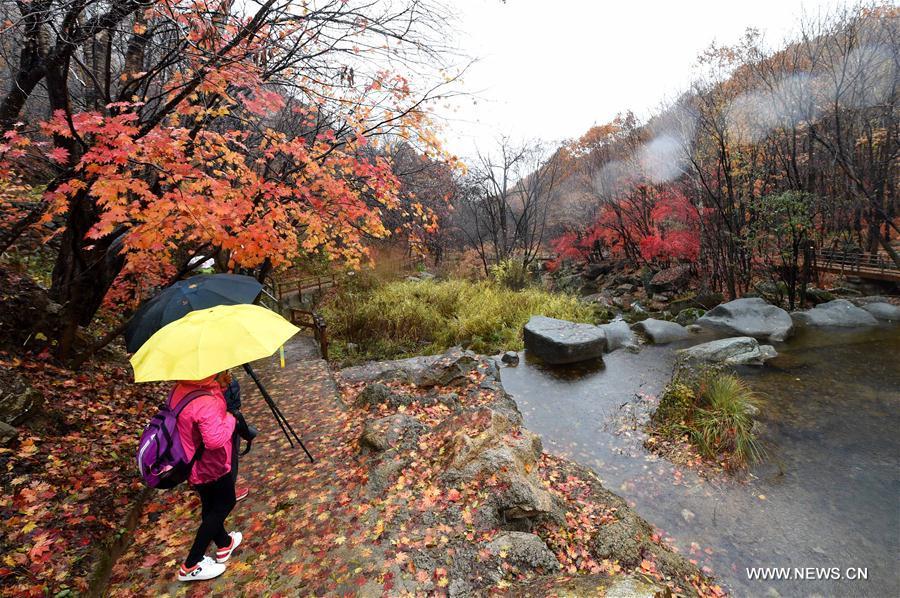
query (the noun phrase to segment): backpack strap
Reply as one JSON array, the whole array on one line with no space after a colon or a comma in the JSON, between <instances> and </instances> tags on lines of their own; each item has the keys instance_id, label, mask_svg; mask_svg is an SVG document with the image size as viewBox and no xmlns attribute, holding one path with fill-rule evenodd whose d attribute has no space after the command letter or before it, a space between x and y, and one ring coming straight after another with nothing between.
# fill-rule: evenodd
<instances>
[{"instance_id":1,"label":"backpack strap","mask_svg":"<svg viewBox=\"0 0 900 598\"><path fill-rule=\"evenodd\" d=\"M212 396L207 391L198 389L187 393L179 402L174 409L174 413L177 420L184 408L192 401L202 396ZM192 468L194 464L202 455L205 450L205 446L201 438L199 445L189 463L189 467ZM174 387L169 396L169 402L174 392Z\"/></svg>"},{"instance_id":2,"label":"backpack strap","mask_svg":"<svg viewBox=\"0 0 900 598\"><path fill-rule=\"evenodd\" d=\"M174 408L175 417L177 418L185 407L196 398L209 395L209 393L204 390L199 389L190 392L185 395ZM168 400L168 402L171 402L171 398L174 393L174 388L170 393Z\"/></svg>"}]
</instances>

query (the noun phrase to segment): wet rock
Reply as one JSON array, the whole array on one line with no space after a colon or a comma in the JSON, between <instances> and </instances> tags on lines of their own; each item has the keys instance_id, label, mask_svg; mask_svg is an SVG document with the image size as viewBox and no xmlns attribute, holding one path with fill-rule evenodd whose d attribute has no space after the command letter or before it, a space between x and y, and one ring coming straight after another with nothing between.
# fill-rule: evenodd
<instances>
[{"instance_id":1,"label":"wet rock","mask_svg":"<svg viewBox=\"0 0 900 598\"><path fill-rule=\"evenodd\" d=\"M615 284L629 284L635 287L639 287L643 285L641 274L639 273L635 273L631 274L624 274L616 277Z\"/></svg>"},{"instance_id":2,"label":"wet rock","mask_svg":"<svg viewBox=\"0 0 900 598\"><path fill-rule=\"evenodd\" d=\"M698 319L696 323L706 328L733 334L777 341L785 340L793 330L793 322L789 313L781 308L774 306L759 298L742 298L717 306Z\"/></svg>"},{"instance_id":3,"label":"wet rock","mask_svg":"<svg viewBox=\"0 0 900 598\"><path fill-rule=\"evenodd\" d=\"M631 521L618 520L601 526L591 541L591 551L595 558L600 559L618 560L624 566L634 566L640 563L643 558L644 546L647 540L647 531L633 525Z\"/></svg>"},{"instance_id":4,"label":"wet rock","mask_svg":"<svg viewBox=\"0 0 900 598\"><path fill-rule=\"evenodd\" d=\"M501 481L500 490L492 495L480 518L484 527L502 527L510 520L532 519L550 511L553 503L550 495L544 488L537 476L537 462L542 452L542 444L538 436L525 429L521 428L503 414L485 407L474 412L460 414L470 421L482 422L483 428L476 436L470 436L466 429L453 419L443 421L439 428L454 431L444 449L445 459L443 478L450 482L491 476L495 476Z\"/></svg>"},{"instance_id":5,"label":"wet rock","mask_svg":"<svg viewBox=\"0 0 900 598\"><path fill-rule=\"evenodd\" d=\"M395 396L394 391L389 387L379 382L375 382L367 385L357 396L353 404L359 407L366 407L380 405L385 403L392 404L395 400Z\"/></svg>"},{"instance_id":6,"label":"wet rock","mask_svg":"<svg viewBox=\"0 0 900 598\"><path fill-rule=\"evenodd\" d=\"M476 368L478 364L477 356L472 351L465 351L459 347L454 347L446 352L417 375L415 381L416 385L425 388L435 386L451 386L464 384L470 371Z\"/></svg>"},{"instance_id":7,"label":"wet rock","mask_svg":"<svg viewBox=\"0 0 900 598\"><path fill-rule=\"evenodd\" d=\"M459 408L459 396L455 393L416 395L409 395L401 393L380 382L375 382L367 385L357 396L354 405L358 407L371 407L385 404L393 409L403 406L409 406L415 404L426 406L442 404L454 410Z\"/></svg>"},{"instance_id":8,"label":"wet rock","mask_svg":"<svg viewBox=\"0 0 900 598\"><path fill-rule=\"evenodd\" d=\"M560 564L555 556L540 537L531 533L511 531L498 534L486 547L491 554L514 566L524 569L538 570L543 573L549 573L560 569Z\"/></svg>"},{"instance_id":9,"label":"wet rock","mask_svg":"<svg viewBox=\"0 0 900 598\"><path fill-rule=\"evenodd\" d=\"M495 394L496 398L486 405L488 408L501 414L508 418L514 425L519 426L523 424L523 418L514 399L501 387Z\"/></svg>"},{"instance_id":10,"label":"wet rock","mask_svg":"<svg viewBox=\"0 0 900 598\"><path fill-rule=\"evenodd\" d=\"M695 323L697 319L703 316L707 312L703 308L689 307L678 312L674 319L675 322L683 326L688 326Z\"/></svg>"},{"instance_id":11,"label":"wet rock","mask_svg":"<svg viewBox=\"0 0 900 598\"><path fill-rule=\"evenodd\" d=\"M567 364L601 357L606 347L606 338L602 329L596 326L540 316L532 316L524 328L524 338L526 350L549 364Z\"/></svg>"},{"instance_id":12,"label":"wet rock","mask_svg":"<svg viewBox=\"0 0 900 598\"><path fill-rule=\"evenodd\" d=\"M42 393L34 388L21 376L11 369L0 366L0 421L6 422L10 424L18 424L39 410L44 400Z\"/></svg>"},{"instance_id":13,"label":"wet rock","mask_svg":"<svg viewBox=\"0 0 900 598\"><path fill-rule=\"evenodd\" d=\"M694 294L687 294L676 297L671 300L669 304L669 308L673 313L677 313L685 309L692 307L707 310L713 308L723 302L725 297L720 293L696 293Z\"/></svg>"},{"instance_id":14,"label":"wet rock","mask_svg":"<svg viewBox=\"0 0 900 598\"><path fill-rule=\"evenodd\" d=\"M879 295L870 295L868 296L861 296L850 298L849 300L856 305L863 308L866 304L875 303L890 303L890 301L887 297Z\"/></svg>"},{"instance_id":15,"label":"wet rock","mask_svg":"<svg viewBox=\"0 0 900 598\"><path fill-rule=\"evenodd\" d=\"M393 448L408 449L415 446L420 435L429 428L414 418L404 414L395 414L366 422L360 440L360 444L364 449L376 451L385 451Z\"/></svg>"},{"instance_id":16,"label":"wet rock","mask_svg":"<svg viewBox=\"0 0 900 598\"><path fill-rule=\"evenodd\" d=\"M767 360L777 356L774 348L769 345L760 345L755 338L743 336L716 340L678 351L680 355L689 360L716 363L723 363L729 365L761 365Z\"/></svg>"},{"instance_id":17,"label":"wet rock","mask_svg":"<svg viewBox=\"0 0 900 598\"><path fill-rule=\"evenodd\" d=\"M18 434L18 430L14 427L0 420L0 448L7 445L17 438Z\"/></svg>"},{"instance_id":18,"label":"wet rock","mask_svg":"<svg viewBox=\"0 0 900 598\"><path fill-rule=\"evenodd\" d=\"M609 308L613 307L613 302L609 297L602 293L596 293L579 298L581 302L587 303L606 308Z\"/></svg>"},{"instance_id":19,"label":"wet rock","mask_svg":"<svg viewBox=\"0 0 900 598\"><path fill-rule=\"evenodd\" d=\"M604 333L606 340L606 352L612 352L619 348L634 349L639 349L636 337L627 323L623 320L618 320L598 326Z\"/></svg>"},{"instance_id":20,"label":"wet rock","mask_svg":"<svg viewBox=\"0 0 900 598\"><path fill-rule=\"evenodd\" d=\"M622 297L615 297L611 300L613 305L613 306L623 310L627 310L631 308L631 301Z\"/></svg>"},{"instance_id":21,"label":"wet rock","mask_svg":"<svg viewBox=\"0 0 900 598\"><path fill-rule=\"evenodd\" d=\"M810 310L793 312L791 315L797 323L809 326L838 327L857 327L877 325L877 320L872 314L846 300L837 299L832 301L821 304Z\"/></svg>"},{"instance_id":22,"label":"wet rock","mask_svg":"<svg viewBox=\"0 0 900 598\"><path fill-rule=\"evenodd\" d=\"M900 306L893 305L885 302L873 302L862 305L862 309L868 312L878 320L894 322L900 322Z\"/></svg>"},{"instance_id":23,"label":"wet rock","mask_svg":"<svg viewBox=\"0 0 900 598\"><path fill-rule=\"evenodd\" d=\"M682 509L680 514L682 518L685 522L690 523L695 519L696 515L691 511L687 509Z\"/></svg>"},{"instance_id":24,"label":"wet rock","mask_svg":"<svg viewBox=\"0 0 900 598\"><path fill-rule=\"evenodd\" d=\"M519 361L519 356L517 352L511 351L506 351L501 358L501 361L506 364L513 366L518 365Z\"/></svg>"},{"instance_id":25,"label":"wet rock","mask_svg":"<svg viewBox=\"0 0 900 598\"><path fill-rule=\"evenodd\" d=\"M371 362L347 368L340 371L340 376L343 381L350 383L396 380L404 382L411 382L424 370L438 359L440 355L422 356L397 360Z\"/></svg>"},{"instance_id":26,"label":"wet rock","mask_svg":"<svg viewBox=\"0 0 900 598\"><path fill-rule=\"evenodd\" d=\"M590 280L594 280L601 276L605 275L612 271L614 264L610 262L605 262L598 264L589 264L583 273L583 277Z\"/></svg>"},{"instance_id":27,"label":"wet rock","mask_svg":"<svg viewBox=\"0 0 900 598\"><path fill-rule=\"evenodd\" d=\"M607 598L671 598L672 593L666 586L653 583L627 575L610 576L603 574L574 575L568 574L559 574L551 576L545 576L515 585L505 595L516 596L554 596L560 598L578 598L590 596L603 596Z\"/></svg>"},{"instance_id":28,"label":"wet rock","mask_svg":"<svg viewBox=\"0 0 900 598\"><path fill-rule=\"evenodd\" d=\"M655 293L659 293L675 291L686 286L690 279L690 268L686 265L679 265L664 269L655 274L650 281L649 286L651 292Z\"/></svg>"},{"instance_id":29,"label":"wet rock","mask_svg":"<svg viewBox=\"0 0 900 598\"><path fill-rule=\"evenodd\" d=\"M835 299L834 293L815 287L807 287L805 294L806 298L815 305L827 302Z\"/></svg>"},{"instance_id":30,"label":"wet rock","mask_svg":"<svg viewBox=\"0 0 900 598\"><path fill-rule=\"evenodd\" d=\"M368 481L366 488L367 493L371 496L379 496L396 481L400 474L407 465L407 460L401 456L390 451L376 464L369 470Z\"/></svg>"},{"instance_id":31,"label":"wet rock","mask_svg":"<svg viewBox=\"0 0 900 598\"><path fill-rule=\"evenodd\" d=\"M649 318L633 325L632 329L642 333L654 344L666 344L687 338L688 334L687 330L678 323Z\"/></svg>"},{"instance_id":32,"label":"wet rock","mask_svg":"<svg viewBox=\"0 0 900 598\"><path fill-rule=\"evenodd\" d=\"M557 277L554 283L555 288L560 291L568 291L577 294L584 282L584 279L580 273L571 274Z\"/></svg>"}]
</instances>

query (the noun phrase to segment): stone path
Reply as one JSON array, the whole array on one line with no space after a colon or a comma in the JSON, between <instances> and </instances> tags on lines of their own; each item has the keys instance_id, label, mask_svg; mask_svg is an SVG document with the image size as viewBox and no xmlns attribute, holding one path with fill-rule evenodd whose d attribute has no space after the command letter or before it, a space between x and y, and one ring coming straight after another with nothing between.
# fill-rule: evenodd
<instances>
[{"instance_id":1,"label":"stone path","mask_svg":"<svg viewBox=\"0 0 900 598\"><path fill-rule=\"evenodd\" d=\"M241 379L245 416L261 430L250 454L241 459L239 485L250 485L252 494L235 508L225 527L243 531L245 544L235 552L224 575L212 581L186 585L174 579L191 542L199 517L199 499L187 488L157 493L145 509L132 543L114 566L108 591L111 596L201 595L206 593L244 595L281 595L346 593L361 589L377 572L372 572L372 548L360 552L358 543L347 541L347 535L358 526L360 484L366 476L358 461L358 422L350 418L339 397L337 387L325 360L309 358L308 341L302 337L286 347L287 368L279 368L277 356L253 364L259 376L317 461L311 465L300 448L291 449L252 382Z\"/></svg>"}]
</instances>

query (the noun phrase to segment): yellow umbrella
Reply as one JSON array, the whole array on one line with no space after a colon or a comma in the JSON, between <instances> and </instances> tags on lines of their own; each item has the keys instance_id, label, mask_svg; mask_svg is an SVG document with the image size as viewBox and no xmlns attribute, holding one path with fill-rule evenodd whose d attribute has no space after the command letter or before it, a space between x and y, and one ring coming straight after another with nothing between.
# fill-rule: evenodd
<instances>
[{"instance_id":1,"label":"yellow umbrella","mask_svg":"<svg viewBox=\"0 0 900 598\"><path fill-rule=\"evenodd\" d=\"M217 373L271 355L300 330L282 317L267 309L256 305L240 304L218 306L192 312L160 329L147 340L130 360L134 370L136 383L165 380L200 380Z\"/></svg>"}]
</instances>

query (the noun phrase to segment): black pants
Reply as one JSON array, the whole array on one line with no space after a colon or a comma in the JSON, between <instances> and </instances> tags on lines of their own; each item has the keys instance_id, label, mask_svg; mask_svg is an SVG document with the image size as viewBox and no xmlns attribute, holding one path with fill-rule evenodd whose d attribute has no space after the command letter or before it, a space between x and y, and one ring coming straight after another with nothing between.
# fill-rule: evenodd
<instances>
[{"instance_id":1,"label":"black pants","mask_svg":"<svg viewBox=\"0 0 900 598\"><path fill-rule=\"evenodd\" d=\"M197 531L196 536L185 563L186 567L193 567L202 559L210 543L214 541L217 547L221 548L229 546L231 539L225 529L224 524L226 518L236 504L234 478L231 472L214 481L194 487L201 498L201 523Z\"/></svg>"},{"instance_id":2,"label":"black pants","mask_svg":"<svg viewBox=\"0 0 900 598\"><path fill-rule=\"evenodd\" d=\"M232 463L231 474L236 485L238 473L238 463L241 440L236 431L233 435L232 443Z\"/></svg>"}]
</instances>

